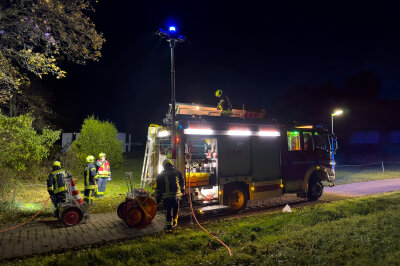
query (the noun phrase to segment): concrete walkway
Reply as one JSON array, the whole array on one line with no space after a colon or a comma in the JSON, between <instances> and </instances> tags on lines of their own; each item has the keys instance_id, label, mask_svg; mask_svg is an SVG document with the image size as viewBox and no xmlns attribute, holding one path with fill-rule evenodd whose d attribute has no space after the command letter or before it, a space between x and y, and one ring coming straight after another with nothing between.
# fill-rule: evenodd
<instances>
[{"instance_id":1,"label":"concrete walkway","mask_svg":"<svg viewBox=\"0 0 400 266\"><path fill-rule=\"evenodd\" d=\"M21 227L6 232L0 233L0 261L8 259L60 251L113 241L119 241L134 238L141 235L152 233L156 233L162 231L165 225L164 214L160 211L153 220L151 224L142 229L129 228L115 213L96 214L92 214L90 221L73 227L65 227L55 219L50 219L38 221L34 221ZM391 179L334 186L333 188L326 187L323 193L334 195L357 196L361 196L393 191L400 190L400 178L396 179ZM304 199L298 198L293 194L288 194L282 197L263 200L263 206L269 206L280 205L283 203L292 203L307 201ZM255 202L249 202L248 209L259 207L260 201ZM14 226L13 224L0 227L0 231Z\"/></svg>"}]
</instances>

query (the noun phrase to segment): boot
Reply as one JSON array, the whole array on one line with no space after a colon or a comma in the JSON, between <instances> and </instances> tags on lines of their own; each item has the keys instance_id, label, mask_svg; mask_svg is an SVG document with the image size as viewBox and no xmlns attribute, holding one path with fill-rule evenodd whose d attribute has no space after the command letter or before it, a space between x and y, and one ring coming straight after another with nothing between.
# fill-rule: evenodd
<instances>
[{"instance_id":1,"label":"boot","mask_svg":"<svg viewBox=\"0 0 400 266\"><path fill-rule=\"evenodd\" d=\"M172 226L173 228L177 226L178 222L178 220L176 217L173 221L173 225Z\"/></svg>"}]
</instances>

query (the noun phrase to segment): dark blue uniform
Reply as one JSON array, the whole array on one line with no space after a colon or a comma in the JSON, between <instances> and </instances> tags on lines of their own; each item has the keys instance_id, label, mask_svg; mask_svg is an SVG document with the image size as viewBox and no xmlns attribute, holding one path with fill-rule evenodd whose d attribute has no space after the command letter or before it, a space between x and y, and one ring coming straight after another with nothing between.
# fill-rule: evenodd
<instances>
[{"instance_id":1,"label":"dark blue uniform","mask_svg":"<svg viewBox=\"0 0 400 266\"><path fill-rule=\"evenodd\" d=\"M58 166L54 166L52 172L49 176L47 180L47 185L48 191L52 201L53 205L57 208L59 203L65 202L67 190L65 179L66 178L71 176L67 171Z\"/></svg>"},{"instance_id":2,"label":"dark blue uniform","mask_svg":"<svg viewBox=\"0 0 400 266\"><path fill-rule=\"evenodd\" d=\"M85 168L84 175L84 189L85 187L84 194L84 201L89 204L89 201L92 205L93 204L93 200L95 196L95 192L97 188L96 180L97 178L97 173L96 168L94 164L90 162L88 162Z\"/></svg>"},{"instance_id":3,"label":"dark blue uniform","mask_svg":"<svg viewBox=\"0 0 400 266\"><path fill-rule=\"evenodd\" d=\"M179 209L180 197L184 194L185 190L185 182L182 176L181 172L175 169L169 164L167 164L164 170L159 174L157 178L157 182L155 187L157 199L157 202L163 201L164 208L166 211L166 230L171 230L173 226L176 226L177 224Z\"/></svg>"}]
</instances>

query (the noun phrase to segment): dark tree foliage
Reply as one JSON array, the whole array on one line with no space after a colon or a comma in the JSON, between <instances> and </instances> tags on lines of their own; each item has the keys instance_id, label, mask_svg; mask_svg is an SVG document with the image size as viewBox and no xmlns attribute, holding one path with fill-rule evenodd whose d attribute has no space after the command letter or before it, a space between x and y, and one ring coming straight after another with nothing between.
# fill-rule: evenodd
<instances>
[{"instance_id":1,"label":"dark tree foliage","mask_svg":"<svg viewBox=\"0 0 400 266\"><path fill-rule=\"evenodd\" d=\"M0 0L0 103L6 104L15 93L21 93L21 88L29 84L30 80L28 74L34 74L40 78L47 74L52 74L59 78L65 77L66 72L59 67L61 61L66 61L81 64L85 64L87 60L97 61L101 55L101 49L105 40L102 35L96 31L95 26L88 16L89 13L94 11L91 0L86 0Z\"/></svg>"}]
</instances>

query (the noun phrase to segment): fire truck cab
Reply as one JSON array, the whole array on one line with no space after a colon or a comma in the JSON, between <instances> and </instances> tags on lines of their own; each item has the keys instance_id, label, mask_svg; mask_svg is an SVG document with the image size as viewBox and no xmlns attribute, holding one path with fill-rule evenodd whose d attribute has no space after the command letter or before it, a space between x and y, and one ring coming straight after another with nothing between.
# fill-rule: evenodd
<instances>
[{"instance_id":1,"label":"fire truck cab","mask_svg":"<svg viewBox=\"0 0 400 266\"><path fill-rule=\"evenodd\" d=\"M333 155L336 149L336 138L326 130L308 125L304 126L285 125L269 122L263 119L265 112L261 110L250 111L241 109L233 109L232 115L228 117L223 116L213 107L177 103L176 120L176 151L171 146L171 126L150 126L147 143L145 161L143 167L141 183L142 188L153 183L158 173L162 171L161 163L166 158L176 157L174 161L175 168L181 171L186 179L186 191L191 194L194 200L206 204L214 203L228 206L232 210L238 211L245 208L248 200L257 200L280 196L286 193L295 193L301 197L306 197L311 200L316 200L323 194L323 181L332 182L335 178ZM168 114L166 121L168 125Z\"/></svg>"}]
</instances>

